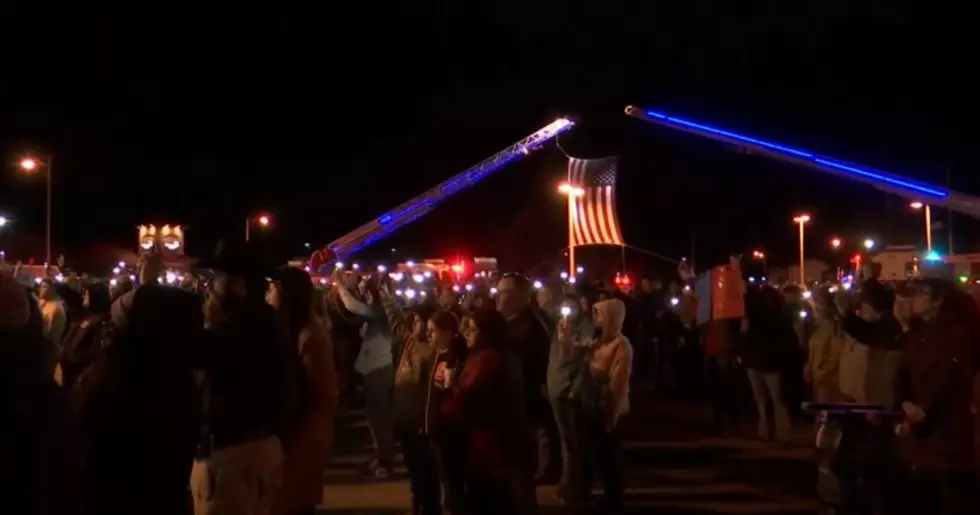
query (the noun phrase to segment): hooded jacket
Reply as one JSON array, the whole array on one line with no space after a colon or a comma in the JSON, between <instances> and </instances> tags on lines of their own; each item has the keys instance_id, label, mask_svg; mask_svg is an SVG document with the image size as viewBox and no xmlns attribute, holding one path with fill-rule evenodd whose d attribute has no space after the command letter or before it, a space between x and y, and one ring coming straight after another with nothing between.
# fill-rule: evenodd
<instances>
[{"instance_id":1,"label":"hooded jacket","mask_svg":"<svg viewBox=\"0 0 980 515\"><path fill-rule=\"evenodd\" d=\"M633 350L630 342L622 333L623 324L626 314L626 305L620 299L611 299L596 303L593 309L600 313L600 324L601 336L593 348L588 360L590 376L599 383L606 385L604 404L604 414L607 427L615 427L620 417L629 412L629 391L630 373L632 366Z\"/></svg>"},{"instance_id":2,"label":"hooded jacket","mask_svg":"<svg viewBox=\"0 0 980 515\"><path fill-rule=\"evenodd\" d=\"M547 378L547 391L550 399L563 399L576 397L582 374L585 368L584 352L594 336L595 328L587 316L583 314L571 322L572 328L569 341L562 341L560 332L557 328L553 333L548 361Z\"/></svg>"}]
</instances>

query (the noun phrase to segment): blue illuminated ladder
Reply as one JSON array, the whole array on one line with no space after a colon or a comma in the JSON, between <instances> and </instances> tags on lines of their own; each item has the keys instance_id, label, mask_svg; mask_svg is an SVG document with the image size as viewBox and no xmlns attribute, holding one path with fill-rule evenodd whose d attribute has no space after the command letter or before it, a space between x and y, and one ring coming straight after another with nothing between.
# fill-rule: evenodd
<instances>
[{"instance_id":1,"label":"blue illuminated ladder","mask_svg":"<svg viewBox=\"0 0 980 515\"><path fill-rule=\"evenodd\" d=\"M338 258L344 258L376 242L430 212L440 203L457 193L471 187L491 174L535 151L546 143L574 126L574 122L565 118L559 118L530 135L488 158L390 211L366 223L329 244L328 249Z\"/></svg>"},{"instance_id":2,"label":"blue illuminated ladder","mask_svg":"<svg viewBox=\"0 0 980 515\"><path fill-rule=\"evenodd\" d=\"M980 219L980 198L911 180L905 178L793 147L665 113L628 105L625 109L627 115L661 126L752 150L757 153L829 174L870 185L878 189L913 200L950 209Z\"/></svg>"}]
</instances>

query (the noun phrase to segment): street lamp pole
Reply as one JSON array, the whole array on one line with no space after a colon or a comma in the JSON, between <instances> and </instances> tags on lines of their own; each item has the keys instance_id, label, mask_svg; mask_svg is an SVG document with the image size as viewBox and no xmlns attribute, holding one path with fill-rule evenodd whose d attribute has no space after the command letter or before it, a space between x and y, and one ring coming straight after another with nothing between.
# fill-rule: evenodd
<instances>
[{"instance_id":1,"label":"street lamp pole","mask_svg":"<svg viewBox=\"0 0 980 515\"><path fill-rule=\"evenodd\" d=\"M810 219L809 215L804 214L794 217L793 221L797 223L799 227L799 276L800 286L805 288L805 259L804 232L805 225Z\"/></svg>"},{"instance_id":2,"label":"street lamp pole","mask_svg":"<svg viewBox=\"0 0 980 515\"><path fill-rule=\"evenodd\" d=\"M922 202L917 201L909 204L912 209L923 209L925 218L926 240L926 247L927 252L932 252L932 234L931 211L931 206Z\"/></svg>"},{"instance_id":3,"label":"street lamp pole","mask_svg":"<svg viewBox=\"0 0 980 515\"><path fill-rule=\"evenodd\" d=\"M20 162L20 166L22 170L28 173L34 172L41 166L45 166L46 198L46 240L45 263L50 265L52 258L52 212L53 154L48 154L45 161L41 161L31 157L25 157Z\"/></svg>"},{"instance_id":4,"label":"street lamp pole","mask_svg":"<svg viewBox=\"0 0 980 515\"><path fill-rule=\"evenodd\" d=\"M585 193L583 188L574 186L569 183L564 183L559 186L559 191L568 197L568 250L569 276L573 278L576 270L575 253L575 245L574 230L576 223L576 210L574 202L574 198Z\"/></svg>"}]
</instances>

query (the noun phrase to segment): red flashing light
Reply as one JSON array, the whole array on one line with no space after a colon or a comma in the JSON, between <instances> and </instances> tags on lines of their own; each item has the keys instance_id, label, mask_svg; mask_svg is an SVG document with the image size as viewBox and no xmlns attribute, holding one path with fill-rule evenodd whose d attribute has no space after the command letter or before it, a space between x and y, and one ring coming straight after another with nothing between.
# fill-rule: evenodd
<instances>
[{"instance_id":1,"label":"red flashing light","mask_svg":"<svg viewBox=\"0 0 980 515\"><path fill-rule=\"evenodd\" d=\"M850 261L853 263L858 264L861 262L862 258L860 254L855 254L851 259Z\"/></svg>"},{"instance_id":2,"label":"red flashing light","mask_svg":"<svg viewBox=\"0 0 980 515\"><path fill-rule=\"evenodd\" d=\"M631 282L631 278L627 275L617 275L614 280L615 284L620 285L629 285Z\"/></svg>"}]
</instances>

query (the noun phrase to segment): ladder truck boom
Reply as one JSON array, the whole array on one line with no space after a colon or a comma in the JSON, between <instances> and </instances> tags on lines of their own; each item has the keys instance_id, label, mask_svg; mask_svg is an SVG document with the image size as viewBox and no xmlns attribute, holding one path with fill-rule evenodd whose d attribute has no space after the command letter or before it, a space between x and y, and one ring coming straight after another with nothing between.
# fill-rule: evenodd
<instances>
[{"instance_id":1,"label":"ladder truck boom","mask_svg":"<svg viewBox=\"0 0 980 515\"><path fill-rule=\"evenodd\" d=\"M772 158L802 166L824 173L871 185L877 189L916 201L953 210L980 219L980 198L911 180L876 170L760 138L661 112L634 106L626 106L625 113L629 116L663 127L737 146Z\"/></svg>"},{"instance_id":2,"label":"ladder truck boom","mask_svg":"<svg viewBox=\"0 0 980 515\"><path fill-rule=\"evenodd\" d=\"M338 259L351 255L431 212L437 205L457 193L471 187L494 172L520 159L541 147L546 143L574 126L574 122L566 118L559 118L535 132L449 179L372 220L327 245L331 255Z\"/></svg>"}]
</instances>

